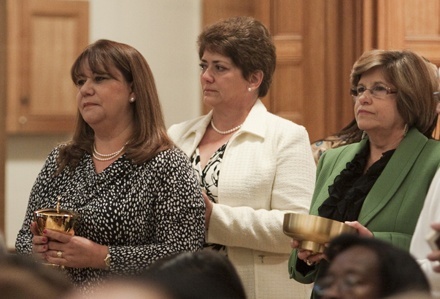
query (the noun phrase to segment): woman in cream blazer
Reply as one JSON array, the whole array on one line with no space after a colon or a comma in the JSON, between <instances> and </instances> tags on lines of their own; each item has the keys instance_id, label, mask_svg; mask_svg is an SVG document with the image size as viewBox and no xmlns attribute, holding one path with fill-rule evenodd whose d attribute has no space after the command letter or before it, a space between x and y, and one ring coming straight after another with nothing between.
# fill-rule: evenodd
<instances>
[{"instance_id":1,"label":"woman in cream blazer","mask_svg":"<svg viewBox=\"0 0 440 299\"><path fill-rule=\"evenodd\" d=\"M230 139L223 157L218 184L218 202L214 204L206 237L206 242L226 245L227 255L236 268L245 286L248 298L307 298L310 293L310 286L298 284L290 280L287 271L287 263L291 249L289 245L289 237L283 234L282 224L285 212L308 213L315 177L315 168L308 137L305 128L269 113L259 99L240 128ZM212 116L212 111L205 116L173 126L168 131L171 138L190 158L203 136Z\"/></svg>"},{"instance_id":2,"label":"woman in cream blazer","mask_svg":"<svg viewBox=\"0 0 440 299\"><path fill-rule=\"evenodd\" d=\"M309 138L305 128L268 112L259 99L267 94L276 63L275 49L268 30L258 21L249 17L237 17L221 21L206 28L198 37L201 74L200 78L204 103L213 108L207 115L171 127L168 132L175 144L187 154L197 175L204 194L206 209L205 217L206 235L205 250L216 250L228 256L236 268L249 299L278 298L306 298L310 292L310 287L289 281L287 263L290 251L289 238L282 232L283 217L286 212L308 213L313 190L316 168L311 151Z\"/></svg>"}]
</instances>

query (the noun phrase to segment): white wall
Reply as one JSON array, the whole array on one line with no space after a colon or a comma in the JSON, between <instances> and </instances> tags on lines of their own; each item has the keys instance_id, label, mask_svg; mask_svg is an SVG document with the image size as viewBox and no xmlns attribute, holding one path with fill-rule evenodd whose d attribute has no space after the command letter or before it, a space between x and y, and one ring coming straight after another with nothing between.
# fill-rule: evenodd
<instances>
[{"instance_id":1,"label":"white wall","mask_svg":"<svg viewBox=\"0 0 440 299\"><path fill-rule=\"evenodd\" d=\"M154 74L167 126L200 115L201 111L198 75L199 71L196 47L196 39L201 27L201 0L89 0L90 6L90 42L104 38L126 43L135 47L145 56ZM6 171L6 228L5 232L7 245L12 248L15 242L15 238L23 220L29 194L35 179L51 149L59 142L67 140L70 136L37 136L19 137L8 137L7 144Z\"/></svg>"}]
</instances>

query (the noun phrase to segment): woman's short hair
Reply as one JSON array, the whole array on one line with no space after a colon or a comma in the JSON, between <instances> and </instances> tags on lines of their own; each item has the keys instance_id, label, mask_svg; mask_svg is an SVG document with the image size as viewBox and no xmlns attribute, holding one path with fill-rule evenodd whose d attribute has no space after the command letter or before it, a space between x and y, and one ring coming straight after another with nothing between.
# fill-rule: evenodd
<instances>
[{"instance_id":1,"label":"woman's short hair","mask_svg":"<svg viewBox=\"0 0 440 299\"><path fill-rule=\"evenodd\" d=\"M330 263L340 254L354 247L362 247L368 249L375 254L378 262L378 273L371 273L371 275L380 275L379 280L383 283L379 286L381 298L400 293L410 291L417 291L425 293L429 293L430 289L429 283L424 273L415 259L406 251L382 240L374 238L350 234L343 234L333 239L326 249L325 253Z\"/></svg>"},{"instance_id":2,"label":"woman's short hair","mask_svg":"<svg viewBox=\"0 0 440 299\"><path fill-rule=\"evenodd\" d=\"M125 149L127 157L137 164L142 163L152 158L159 152L172 146L172 142L166 134L166 129L155 83L152 72L147 62L140 52L128 45L109 40L101 39L89 45L77 58L71 68L71 79L76 84L79 77L83 76L84 68L87 64L93 73L109 73L112 66L120 71L126 81L130 84L135 95L135 102L131 104L133 108L133 117L134 123L132 135ZM58 162L60 166L58 172L68 165L74 168L85 151L91 153L94 140L94 133L92 129L84 120L78 111L76 127L72 141L65 146L61 148Z\"/></svg>"},{"instance_id":3,"label":"woman's short hair","mask_svg":"<svg viewBox=\"0 0 440 299\"><path fill-rule=\"evenodd\" d=\"M255 71L263 71L263 79L259 89L259 97L264 97L268 92L276 65L276 50L270 33L266 27L259 21L251 17L245 17L235 17L223 20L207 27L198 37L199 57L201 59L205 51L216 53L229 57L236 66L241 69L244 78L248 79Z\"/></svg>"},{"instance_id":4,"label":"woman's short hair","mask_svg":"<svg viewBox=\"0 0 440 299\"><path fill-rule=\"evenodd\" d=\"M375 49L364 53L354 64L350 77L350 81L352 88L356 88L362 76L362 74L374 68L379 68L382 70L386 80L390 82L397 90L397 108L399 113L405 122L410 127L415 127L428 138L432 138L432 133L437 123L436 100L434 93L438 90L439 81L435 78L435 74L420 55L408 50L399 51L395 50L379 50Z\"/></svg>"}]
</instances>

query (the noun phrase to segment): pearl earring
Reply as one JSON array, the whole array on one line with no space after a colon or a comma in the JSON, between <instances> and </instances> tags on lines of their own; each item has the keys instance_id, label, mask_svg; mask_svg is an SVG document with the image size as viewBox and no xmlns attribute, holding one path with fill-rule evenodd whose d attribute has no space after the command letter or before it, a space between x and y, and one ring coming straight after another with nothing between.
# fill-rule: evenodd
<instances>
[{"instance_id":1,"label":"pearl earring","mask_svg":"<svg viewBox=\"0 0 440 299\"><path fill-rule=\"evenodd\" d=\"M252 90L252 88L250 87L248 87L248 91L251 92Z\"/></svg>"},{"instance_id":2,"label":"pearl earring","mask_svg":"<svg viewBox=\"0 0 440 299\"><path fill-rule=\"evenodd\" d=\"M135 98L133 97L129 99L130 104L131 103L135 102Z\"/></svg>"}]
</instances>

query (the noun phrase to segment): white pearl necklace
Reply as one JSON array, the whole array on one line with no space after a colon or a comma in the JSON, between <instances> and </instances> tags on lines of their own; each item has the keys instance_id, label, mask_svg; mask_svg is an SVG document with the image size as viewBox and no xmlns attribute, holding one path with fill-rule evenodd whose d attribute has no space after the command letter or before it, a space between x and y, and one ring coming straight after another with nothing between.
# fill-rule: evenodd
<instances>
[{"instance_id":1,"label":"white pearl necklace","mask_svg":"<svg viewBox=\"0 0 440 299\"><path fill-rule=\"evenodd\" d=\"M122 148L115 152L110 154L102 154L98 152L94 143L93 148L93 157L98 160L101 161L108 161L113 159L119 155L124 149L126 144L124 144L124 146Z\"/></svg>"},{"instance_id":2,"label":"white pearl necklace","mask_svg":"<svg viewBox=\"0 0 440 299\"><path fill-rule=\"evenodd\" d=\"M216 132L220 134L225 135L229 134L238 130L241 128L243 124L241 124L229 130L223 131L220 130L216 128L214 124L214 123L212 118L210 123L212 127Z\"/></svg>"}]
</instances>

